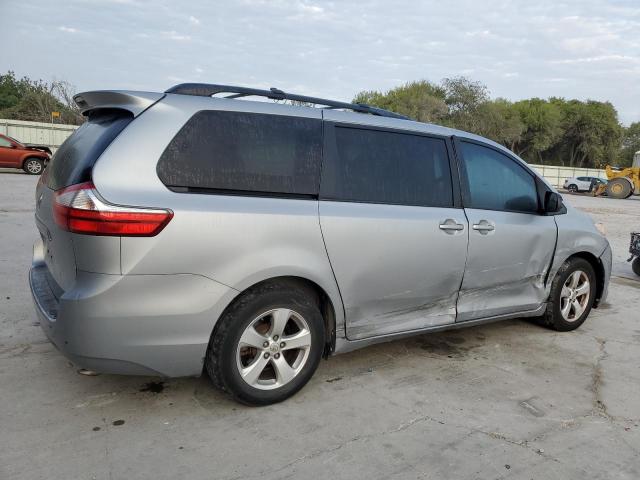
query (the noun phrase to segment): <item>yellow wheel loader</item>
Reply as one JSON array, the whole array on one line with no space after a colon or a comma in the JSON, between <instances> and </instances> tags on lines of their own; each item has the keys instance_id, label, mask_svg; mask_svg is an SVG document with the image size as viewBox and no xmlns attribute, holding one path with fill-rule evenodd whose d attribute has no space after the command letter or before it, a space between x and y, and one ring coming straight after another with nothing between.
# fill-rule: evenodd
<instances>
[{"instance_id":1,"label":"yellow wheel loader","mask_svg":"<svg viewBox=\"0 0 640 480\"><path fill-rule=\"evenodd\" d=\"M627 198L633 194L640 195L640 151L635 153L632 167L623 168L621 169L612 167L607 165L605 170L609 181L606 187L606 193L610 198L623 199ZM597 195L601 193L597 189L595 193Z\"/></svg>"}]
</instances>

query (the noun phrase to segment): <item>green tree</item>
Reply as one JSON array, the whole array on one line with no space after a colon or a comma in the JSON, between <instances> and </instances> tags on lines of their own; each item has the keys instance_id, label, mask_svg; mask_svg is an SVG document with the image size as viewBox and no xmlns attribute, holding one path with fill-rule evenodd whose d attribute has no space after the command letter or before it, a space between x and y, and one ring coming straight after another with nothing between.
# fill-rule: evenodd
<instances>
[{"instance_id":1,"label":"green tree","mask_svg":"<svg viewBox=\"0 0 640 480\"><path fill-rule=\"evenodd\" d=\"M51 112L56 111L61 113L61 123L80 124L84 120L73 100L73 88L68 82L60 81L55 81L48 83L41 80L32 80L26 77L17 80L14 73L10 71L0 77L0 118L6 118L19 120L51 122Z\"/></svg>"},{"instance_id":2,"label":"green tree","mask_svg":"<svg viewBox=\"0 0 640 480\"><path fill-rule=\"evenodd\" d=\"M619 162L620 166L631 166L633 160L634 154L640 150L640 122L635 122L623 130L622 141L622 145L619 158Z\"/></svg>"},{"instance_id":3,"label":"green tree","mask_svg":"<svg viewBox=\"0 0 640 480\"><path fill-rule=\"evenodd\" d=\"M10 71L6 73L8 74L0 75L0 111L14 106L19 103L21 97L25 89L24 79L20 80L16 79L14 72Z\"/></svg>"},{"instance_id":4,"label":"green tree","mask_svg":"<svg viewBox=\"0 0 640 480\"><path fill-rule=\"evenodd\" d=\"M470 80L465 77L444 78L442 84L445 94L445 102L449 109L448 119L447 123L455 128L477 133L482 127L479 112L480 106L489 101L489 93L487 87L482 83Z\"/></svg>"},{"instance_id":5,"label":"green tree","mask_svg":"<svg viewBox=\"0 0 640 480\"><path fill-rule=\"evenodd\" d=\"M523 127L522 135L509 147L518 155L532 162L544 163L543 153L553 147L560 138L563 132L561 124L562 120L562 112L558 106L545 100L536 98L515 102L514 107L518 112Z\"/></svg>"},{"instance_id":6,"label":"green tree","mask_svg":"<svg viewBox=\"0 0 640 480\"><path fill-rule=\"evenodd\" d=\"M514 104L505 99L498 99L482 103L477 106L474 115L474 133L487 137L510 148L519 142L524 129L519 113Z\"/></svg>"},{"instance_id":7,"label":"green tree","mask_svg":"<svg viewBox=\"0 0 640 480\"><path fill-rule=\"evenodd\" d=\"M555 150L557 160L563 165L575 167L603 167L609 163L614 163L618 157L622 134L622 128L619 122L616 111L611 103L588 100L584 102L577 100L552 99L551 102L558 106L562 112L562 119L561 123L563 131L561 140Z\"/></svg>"},{"instance_id":8,"label":"green tree","mask_svg":"<svg viewBox=\"0 0 640 480\"><path fill-rule=\"evenodd\" d=\"M619 122L615 108L608 102L532 98L512 103L504 99L490 100L488 88L481 83L462 77L446 78L438 85L425 80L411 82L385 92L373 91L359 92L353 102L370 104L404 114L418 121L432 122L485 136L508 147L529 162L584 167L599 167L620 161L629 164L634 152L640 149L640 125L634 124L624 131Z\"/></svg>"},{"instance_id":9,"label":"green tree","mask_svg":"<svg viewBox=\"0 0 640 480\"><path fill-rule=\"evenodd\" d=\"M383 93L378 91L366 91L358 93L354 99L353 103L362 103L394 111L421 122L442 122L448 114L448 108L444 100L445 93L442 88L425 80L407 83Z\"/></svg>"}]
</instances>

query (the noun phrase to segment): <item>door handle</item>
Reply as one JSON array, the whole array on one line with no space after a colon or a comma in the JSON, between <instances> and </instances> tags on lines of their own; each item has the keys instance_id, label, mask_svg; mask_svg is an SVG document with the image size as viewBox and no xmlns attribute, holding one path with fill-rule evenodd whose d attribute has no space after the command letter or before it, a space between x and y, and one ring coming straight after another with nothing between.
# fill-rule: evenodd
<instances>
[{"instance_id":1,"label":"door handle","mask_svg":"<svg viewBox=\"0 0 640 480\"><path fill-rule=\"evenodd\" d=\"M440 224L439 225L440 230L442 230L448 232L462 231L464 229L464 225L462 224L457 223L455 220L451 219L446 219L445 221Z\"/></svg>"},{"instance_id":2,"label":"door handle","mask_svg":"<svg viewBox=\"0 0 640 480\"><path fill-rule=\"evenodd\" d=\"M491 231L494 231L495 229L494 225L490 224L489 222L485 220L481 220L478 224L474 224L472 225L472 229L481 233L482 234L486 234Z\"/></svg>"}]
</instances>

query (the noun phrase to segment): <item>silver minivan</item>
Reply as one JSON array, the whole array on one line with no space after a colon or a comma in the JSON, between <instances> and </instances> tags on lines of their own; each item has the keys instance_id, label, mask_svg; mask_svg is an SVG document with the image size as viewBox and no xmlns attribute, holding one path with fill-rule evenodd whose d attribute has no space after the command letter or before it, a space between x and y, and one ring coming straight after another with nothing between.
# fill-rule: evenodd
<instances>
[{"instance_id":1,"label":"silver minivan","mask_svg":"<svg viewBox=\"0 0 640 480\"><path fill-rule=\"evenodd\" d=\"M533 317L554 330L569 331L583 324L591 309L605 300L611 268L610 246L588 216L569 207L548 183L509 150L483 137L439 126L415 122L394 113L368 106L249 88L203 84L181 84L164 93L101 91L78 94L75 99L88 120L60 147L36 188L36 221L41 238L36 242L29 280L42 328L58 349L80 368L97 372L171 377L209 375L215 385L246 404L263 405L283 400L302 388L325 357L382 341L516 317Z\"/></svg>"}]
</instances>

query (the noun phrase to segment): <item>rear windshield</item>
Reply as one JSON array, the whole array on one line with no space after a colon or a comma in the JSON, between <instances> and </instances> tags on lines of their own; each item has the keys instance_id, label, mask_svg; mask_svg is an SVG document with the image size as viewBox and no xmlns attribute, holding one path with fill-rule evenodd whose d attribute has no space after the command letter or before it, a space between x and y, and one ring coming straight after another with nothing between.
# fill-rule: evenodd
<instances>
[{"instance_id":1,"label":"rear windshield","mask_svg":"<svg viewBox=\"0 0 640 480\"><path fill-rule=\"evenodd\" d=\"M47 186L54 190L91 180L91 171L97 159L122 130L132 121L133 115L129 112L122 110L99 110L90 114L87 121L68 138L55 153L47 169Z\"/></svg>"}]
</instances>

